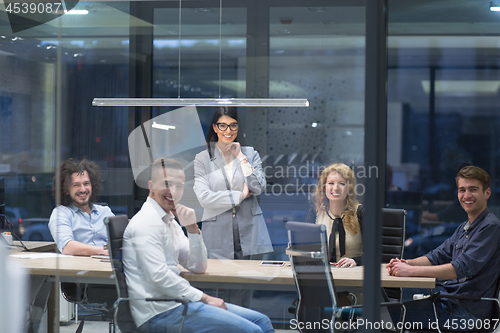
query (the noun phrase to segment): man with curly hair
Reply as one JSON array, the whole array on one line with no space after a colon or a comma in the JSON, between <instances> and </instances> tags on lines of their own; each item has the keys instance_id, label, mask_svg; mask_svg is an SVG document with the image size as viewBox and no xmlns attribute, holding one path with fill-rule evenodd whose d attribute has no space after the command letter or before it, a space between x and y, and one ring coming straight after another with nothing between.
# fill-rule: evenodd
<instances>
[{"instance_id":1,"label":"man with curly hair","mask_svg":"<svg viewBox=\"0 0 500 333\"><path fill-rule=\"evenodd\" d=\"M84 256L97 255L108 255L108 250L102 247L107 241L106 228L103 219L109 216L114 216L109 207L95 204L103 188L102 183L103 179L96 163L84 159L80 161L72 158L63 162L60 168L60 181L61 205L55 208L50 216L49 228L60 252L67 255L80 255ZM55 175L52 193L55 198L57 192Z\"/></svg>"}]
</instances>

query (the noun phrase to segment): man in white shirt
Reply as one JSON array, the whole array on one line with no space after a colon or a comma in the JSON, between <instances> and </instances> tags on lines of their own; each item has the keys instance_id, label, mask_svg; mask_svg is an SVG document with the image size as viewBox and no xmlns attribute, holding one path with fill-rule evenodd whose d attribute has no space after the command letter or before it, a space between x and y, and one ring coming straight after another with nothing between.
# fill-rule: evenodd
<instances>
[{"instance_id":1,"label":"man in white shirt","mask_svg":"<svg viewBox=\"0 0 500 333\"><path fill-rule=\"evenodd\" d=\"M270 319L261 313L231 304L227 304L221 299L212 297L193 287L180 274L179 264L193 272L204 273L207 265L207 251L197 224L194 210L178 203L183 195L185 178L183 166L180 162L169 159L158 159L153 163L149 190L149 196L139 212L132 218L124 233L123 246L123 258L127 285L130 298L172 298L189 301L188 309L183 325L191 331L196 332L274 332ZM142 332L172 332L180 330L183 306L177 302L148 302L141 300L131 300L130 305L133 319ZM186 227L188 237L185 236L180 226L176 221L176 214L180 223Z\"/></svg>"}]
</instances>

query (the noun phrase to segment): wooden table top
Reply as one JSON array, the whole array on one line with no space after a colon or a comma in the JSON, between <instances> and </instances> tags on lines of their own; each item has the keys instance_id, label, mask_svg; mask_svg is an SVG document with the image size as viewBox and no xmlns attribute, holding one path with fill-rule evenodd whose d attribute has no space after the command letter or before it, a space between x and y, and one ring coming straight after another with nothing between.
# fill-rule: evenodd
<instances>
[{"instance_id":1,"label":"wooden table top","mask_svg":"<svg viewBox=\"0 0 500 333\"><path fill-rule=\"evenodd\" d=\"M82 277L113 278L113 273L109 260L104 260L95 258L79 256L71 256L59 255L55 257L40 257L36 258L12 257L29 270L31 275L37 275L54 276L58 274L61 276ZM24 252L22 253L25 255L28 253Z\"/></svg>"},{"instance_id":2,"label":"wooden table top","mask_svg":"<svg viewBox=\"0 0 500 333\"><path fill-rule=\"evenodd\" d=\"M289 261L282 267L260 266L261 261L253 260L229 260L209 259L207 271L203 274L195 274L183 269L181 275L189 281L194 282L250 284L281 285L294 285L293 273ZM15 258L28 269L32 275L56 275L74 277L108 278L112 279L113 275L110 262L90 257L66 256L57 257L28 259ZM396 277L388 275L385 265L381 265L381 287L426 288L431 289L435 287L435 278L409 277ZM331 268L336 286L347 286L360 288L363 284L363 267L356 267L352 268Z\"/></svg>"},{"instance_id":3,"label":"wooden table top","mask_svg":"<svg viewBox=\"0 0 500 333\"><path fill-rule=\"evenodd\" d=\"M195 274L183 269L181 275L189 281L229 283L249 283L272 284L282 284L294 285L294 281L292 269L289 262L285 262L285 266L281 267L265 266L260 266L261 261L251 260L225 260L209 259L207 271L203 274ZM400 277L390 276L385 269L385 263L381 267L381 287L388 287L417 288L435 288L435 278L411 277ZM335 286L346 286L359 288L363 286L363 267L359 266L352 268L332 268Z\"/></svg>"}]
</instances>

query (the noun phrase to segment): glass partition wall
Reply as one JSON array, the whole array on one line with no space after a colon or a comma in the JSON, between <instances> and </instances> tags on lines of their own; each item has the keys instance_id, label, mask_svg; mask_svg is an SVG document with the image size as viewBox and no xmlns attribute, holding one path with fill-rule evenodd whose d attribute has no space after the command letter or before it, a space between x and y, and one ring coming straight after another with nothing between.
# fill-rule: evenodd
<instances>
[{"instance_id":1,"label":"glass partition wall","mask_svg":"<svg viewBox=\"0 0 500 333\"><path fill-rule=\"evenodd\" d=\"M46 224L56 203L51 193L57 166L67 158L87 158L100 166L104 179L104 191L98 201L109 206L115 214L134 215L147 197L147 190L136 186L130 167L127 142L129 133L144 122L177 109L165 107L92 107L92 99L97 97L308 98L309 108L237 108L240 125L239 142L257 149L262 159L267 185L259 200L275 251L265 255L265 259L287 260L285 249L287 238L284 222L288 220L303 221L309 208L319 172L331 162L343 162L354 168L363 166L364 36L365 7L363 1L271 1L267 2L241 1L221 1L103 2L78 2L74 10L84 10L87 14L67 15L30 29L12 34L6 11L0 12L3 24L0 42L1 81L0 176L5 178L5 201L8 217L18 220L15 231L23 241L53 240ZM253 307L269 315L278 327L287 325L292 317L287 311L296 293L257 293L253 297ZM192 191L192 159L203 147L182 154L187 164L187 185L183 202L196 209L199 219L203 211ZM204 138L215 108L196 107ZM179 142L190 138L190 130L179 135Z\"/></svg>"},{"instance_id":2,"label":"glass partition wall","mask_svg":"<svg viewBox=\"0 0 500 333\"><path fill-rule=\"evenodd\" d=\"M6 12L2 11L1 51L0 60L2 64L0 140L0 176L5 178L6 208L12 218L22 222L19 236L27 240L47 240L45 232L41 239L39 233L29 236L30 219L47 219L55 205L51 192L57 155L63 160L71 157L81 159L85 157L99 164L106 180L105 189L100 199L119 213L126 213L126 195L130 195L132 184L125 182L121 175L128 167L127 131L128 117L125 109L93 109L91 102L95 96L128 96L128 64L129 4L115 2L111 5L103 2L91 3L80 2L75 9L89 11L88 15L66 15L42 25L12 34ZM61 111L60 122L56 129L56 111L59 106ZM56 147L56 131L61 132L61 145ZM57 106L57 89L61 89L61 98Z\"/></svg>"},{"instance_id":3,"label":"glass partition wall","mask_svg":"<svg viewBox=\"0 0 500 333\"><path fill-rule=\"evenodd\" d=\"M104 177L104 191L99 201L108 205L115 214L127 214L130 219L140 207L149 192L136 186L129 161L128 134L144 122L177 109L165 107L91 107L94 97L308 98L309 108L238 108L240 142L257 150L261 156L267 184L259 200L275 250L264 258L285 260L286 234L283 221L303 221L310 207L319 172L331 162L343 162L352 167L362 186L367 177L380 176L365 169L365 122L365 1L242 1L219 1L111 1L79 2L75 8L86 11L83 15L66 15L30 29L13 33L3 6L0 16L0 187L3 179L5 191L5 215L9 216L14 231L25 241L52 240L46 224L56 203L51 193L56 165L68 158L87 158L99 164ZM407 209L406 258L417 256L440 243L461 219L459 206L449 215L438 213L451 205L457 205L454 179L458 166L471 163L485 168L492 176L492 195L489 204L494 213L498 210L496 188L499 138L495 127L498 122L499 88L498 13L488 11L489 2L462 0L453 2L390 0L388 4L387 147L375 147L380 151L387 149L387 169L386 206ZM277 325L285 325L292 316L286 311L295 294L254 294L253 307L268 314ZM198 146L182 155L188 166L186 192L183 202L196 209L199 219L203 210L191 189L193 181L192 158L204 147ZM215 108L197 107L196 112L205 136ZM360 185L357 192L362 203L372 199L364 196L364 188ZM442 221L434 221L435 214L448 216ZM193 134L187 131L178 137L183 140ZM269 309L265 303L281 304Z\"/></svg>"},{"instance_id":4,"label":"glass partition wall","mask_svg":"<svg viewBox=\"0 0 500 333\"><path fill-rule=\"evenodd\" d=\"M284 221L303 221L310 207L319 172L331 162L343 162L355 168L363 166L364 112L364 34L365 7L357 2L348 6L332 3L319 5L290 2L285 5L272 2L253 4L243 1L231 1L220 10L219 2L206 2L202 8L186 3L179 9L178 3L161 4L169 8L154 8L153 73L153 97L259 98L307 98L310 104L309 108L238 108L240 127L238 139L242 144L255 148L261 156L267 182L266 190L260 197L260 203L274 246L274 252L265 256L271 259L287 260L284 250L287 242L287 235L284 228ZM197 107L198 114L205 136L215 108ZM203 211L195 199L186 192L185 201ZM168 111L168 108L153 108L153 117ZM199 151L193 150L191 159Z\"/></svg>"},{"instance_id":5,"label":"glass partition wall","mask_svg":"<svg viewBox=\"0 0 500 333\"><path fill-rule=\"evenodd\" d=\"M489 11L490 2L459 1L450 7L451 3L436 1L413 3L406 1L388 1L388 127L387 162L392 166L392 186L386 194L386 205L406 208L408 212L407 219L405 257L411 258L423 255L443 242L467 216L458 203L455 176L461 167L472 164L483 168L490 174L492 194L488 203L489 209L498 214L498 145L500 138L496 129L499 119L499 54L498 41L500 16L498 12Z\"/></svg>"}]
</instances>

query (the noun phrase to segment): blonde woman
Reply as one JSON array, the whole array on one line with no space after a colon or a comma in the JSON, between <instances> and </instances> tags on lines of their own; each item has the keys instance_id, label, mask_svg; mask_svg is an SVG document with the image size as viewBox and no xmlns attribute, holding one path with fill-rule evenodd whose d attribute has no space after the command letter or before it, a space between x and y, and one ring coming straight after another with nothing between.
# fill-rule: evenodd
<instances>
[{"instance_id":1,"label":"blonde woman","mask_svg":"<svg viewBox=\"0 0 500 333\"><path fill-rule=\"evenodd\" d=\"M315 206L309 213L307 218L308 222L325 225L327 229L328 242L329 246L330 261L338 267L354 267L362 264L362 258L363 250L361 229L363 220L363 207L357 200L355 195L356 179L353 171L346 165L342 163L338 163L330 165L322 171L318 181L318 189L315 195Z\"/></svg>"}]
</instances>

